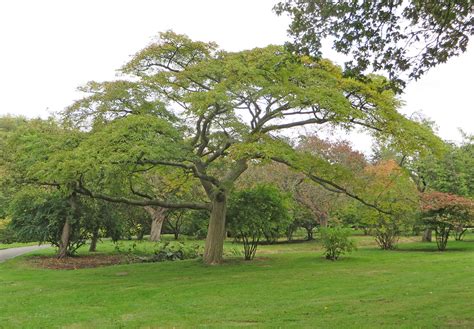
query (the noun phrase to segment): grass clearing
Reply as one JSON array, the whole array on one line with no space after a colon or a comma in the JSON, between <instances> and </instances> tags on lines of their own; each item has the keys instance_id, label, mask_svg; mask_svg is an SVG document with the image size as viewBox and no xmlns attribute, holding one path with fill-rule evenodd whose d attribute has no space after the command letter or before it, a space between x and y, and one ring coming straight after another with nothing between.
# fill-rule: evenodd
<instances>
[{"instance_id":1,"label":"grass clearing","mask_svg":"<svg viewBox=\"0 0 474 329\"><path fill-rule=\"evenodd\" d=\"M260 246L255 261L247 262L235 257L220 266L206 266L197 260L157 263L117 265L68 271L32 267L26 256L8 261L0 265L0 328L88 328L221 327L255 326L260 327L391 328L474 328L473 300L474 296L474 238L471 234L464 242L449 241L447 252L437 252L435 243L424 243L403 241L395 251L379 251L367 237L357 237L363 247L335 262L325 260L318 242L295 243ZM111 242L105 241L97 247L100 253L112 254L116 252ZM137 248L151 249L153 243L141 242ZM34 254L53 254L53 249L39 251ZM225 246L230 249L237 246L229 243ZM126 241L124 245L134 243Z\"/></svg>"}]
</instances>

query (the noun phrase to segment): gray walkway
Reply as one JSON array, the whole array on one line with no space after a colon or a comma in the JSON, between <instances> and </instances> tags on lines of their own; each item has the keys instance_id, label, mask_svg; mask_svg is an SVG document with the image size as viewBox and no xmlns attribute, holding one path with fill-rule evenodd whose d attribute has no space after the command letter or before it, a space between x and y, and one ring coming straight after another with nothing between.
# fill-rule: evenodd
<instances>
[{"instance_id":1,"label":"gray walkway","mask_svg":"<svg viewBox=\"0 0 474 329\"><path fill-rule=\"evenodd\" d=\"M39 246L38 245L34 246L30 246L13 248L0 250L0 263L5 261L5 260L13 258L21 255L26 253L42 249L48 248L51 246L47 245L43 245Z\"/></svg>"}]
</instances>

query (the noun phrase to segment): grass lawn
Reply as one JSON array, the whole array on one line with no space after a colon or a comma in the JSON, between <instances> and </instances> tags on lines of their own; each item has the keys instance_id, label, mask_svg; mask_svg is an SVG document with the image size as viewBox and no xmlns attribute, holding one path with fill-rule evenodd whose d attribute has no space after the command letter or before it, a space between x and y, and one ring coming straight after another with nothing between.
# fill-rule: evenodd
<instances>
[{"instance_id":1,"label":"grass lawn","mask_svg":"<svg viewBox=\"0 0 474 329\"><path fill-rule=\"evenodd\" d=\"M30 242L24 243L18 242L20 243L14 243L6 244L0 243L0 250L12 248L13 248L38 245L38 242Z\"/></svg>"},{"instance_id":2,"label":"grass lawn","mask_svg":"<svg viewBox=\"0 0 474 329\"><path fill-rule=\"evenodd\" d=\"M474 328L474 235L469 235L464 242L449 241L447 252L437 252L435 243L402 242L397 251L380 251L374 245L369 237L357 237L360 249L336 262L324 260L318 242L283 244L259 247L256 260L249 262L231 257L224 265L209 267L197 260L157 263L130 264L75 270L54 270L32 267L27 255L0 264L0 328L107 328L238 327L242 326L296 328ZM100 252L114 252L112 244L106 241L98 247ZM151 244L143 243L136 248L152 248ZM35 254L51 254L53 250L42 250Z\"/></svg>"}]
</instances>

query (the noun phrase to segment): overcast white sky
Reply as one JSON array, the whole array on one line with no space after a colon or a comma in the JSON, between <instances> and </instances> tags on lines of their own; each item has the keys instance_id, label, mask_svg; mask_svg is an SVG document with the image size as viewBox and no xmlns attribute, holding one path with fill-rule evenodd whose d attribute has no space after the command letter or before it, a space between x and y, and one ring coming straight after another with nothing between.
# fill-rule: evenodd
<instances>
[{"instance_id":1,"label":"overcast white sky","mask_svg":"<svg viewBox=\"0 0 474 329\"><path fill-rule=\"evenodd\" d=\"M90 80L113 80L117 69L128 60L130 56L145 46L158 32L170 29L188 35L193 39L217 42L223 49L236 51L271 44L280 44L287 40L286 31L289 19L276 16L271 9L277 0L126 0L1 0L0 8L0 114L9 114L46 117L49 113L59 111L79 97L75 89ZM474 111L473 101L474 47L472 43L467 52L434 69L418 81L410 83L402 97L407 102L402 112L409 113L421 110L438 124L440 137L450 140L459 140L458 127L469 133L474 133Z\"/></svg>"}]
</instances>

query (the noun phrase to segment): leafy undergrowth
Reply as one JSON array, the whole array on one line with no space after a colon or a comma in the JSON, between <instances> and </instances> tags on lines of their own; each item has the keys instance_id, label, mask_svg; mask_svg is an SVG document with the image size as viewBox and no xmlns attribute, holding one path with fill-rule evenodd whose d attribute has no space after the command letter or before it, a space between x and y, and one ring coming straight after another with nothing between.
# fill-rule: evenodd
<instances>
[{"instance_id":1,"label":"leafy undergrowth","mask_svg":"<svg viewBox=\"0 0 474 329\"><path fill-rule=\"evenodd\" d=\"M335 262L326 261L317 241L302 243L263 246L255 261L244 261L239 257L230 257L222 266L206 266L199 260L154 263L124 264L68 271L61 271L32 267L27 256L0 263L0 328L182 328L207 327L222 328L246 326L256 327L307 328L319 327L328 328L474 328L474 315L471 310L474 297L474 238L471 234L464 242L450 241L447 252L436 252L436 243L403 242L396 251L382 251L371 244ZM99 252L114 255L114 247L106 242L99 246ZM53 250L41 250L36 255L52 255ZM228 243L228 249L239 245Z\"/></svg>"}]
</instances>

